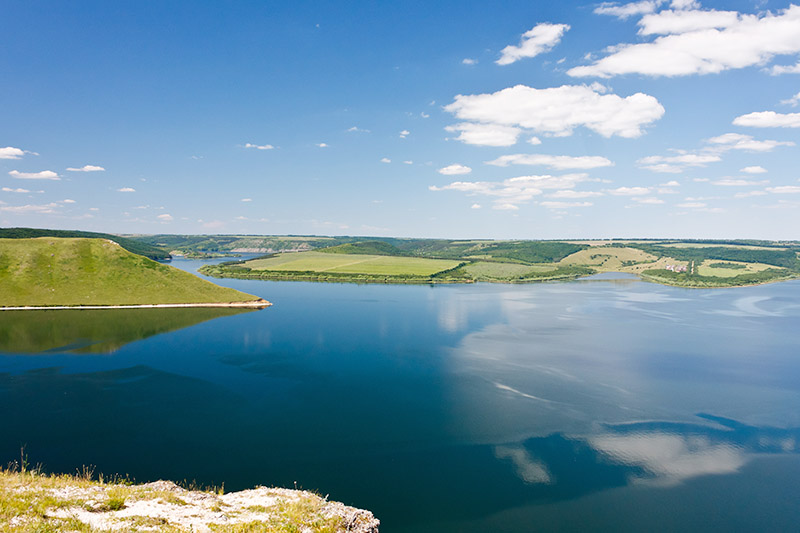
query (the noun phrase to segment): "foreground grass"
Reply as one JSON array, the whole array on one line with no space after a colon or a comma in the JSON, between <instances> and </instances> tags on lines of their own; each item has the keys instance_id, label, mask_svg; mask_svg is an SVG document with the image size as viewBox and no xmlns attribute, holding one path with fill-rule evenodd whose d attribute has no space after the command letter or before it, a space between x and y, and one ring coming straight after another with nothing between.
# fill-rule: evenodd
<instances>
[{"instance_id":1,"label":"foreground grass","mask_svg":"<svg viewBox=\"0 0 800 533\"><path fill-rule=\"evenodd\" d=\"M367 533L377 533L379 523L370 513L332 502L306 491L260 488L227 494L210 491L189 491L164 481L141 485L119 482L94 481L89 476L45 475L35 471L0 470L0 530L7 533L52 532L148 531L169 532L211 531L223 533L256 532L308 532L331 533L347 531Z\"/></svg>"},{"instance_id":2,"label":"foreground grass","mask_svg":"<svg viewBox=\"0 0 800 533\"><path fill-rule=\"evenodd\" d=\"M228 288L221 287L188 273L129 252L109 240L97 239L44 237L31 239L0 239L0 306L113 305L192 303L216 303L258 300L257 297Z\"/></svg>"}]
</instances>

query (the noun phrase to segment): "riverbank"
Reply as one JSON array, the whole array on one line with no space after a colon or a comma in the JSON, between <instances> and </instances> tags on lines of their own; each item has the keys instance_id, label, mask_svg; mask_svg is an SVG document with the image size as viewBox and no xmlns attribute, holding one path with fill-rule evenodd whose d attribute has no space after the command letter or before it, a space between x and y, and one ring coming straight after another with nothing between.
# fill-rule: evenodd
<instances>
[{"instance_id":1,"label":"riverbank","mask_svg":"<svg viewBox=\"0 0 800 533\"><path fill-rule=\"evenodd\" d=\"M220 491L186 490L169 481L160 481L139 485L117 482L94 481L88 476L46 475L35 472L13 472L0 470L0 530L11 533L34 531L62 532L137 531L172 532L217 532L228 533L248 531L279 532L287 531L377 533L380 522L370 512L328 500L308 491L261 487L225 494Z\"/></svg>"},{"instance_id":2,"label":"riverbank","mask_svg":"<svg viewBox=\"0 0 800 533\"><path fill-rule=\"evenodd\" d=\"M87 305L65 306L12 306L0 307L0 311L43 310L93 310L116 309L155 309L178 308L231 308L262 309L271 306L272 302L262 299L251 301L229 302L187 303L165 304L145 304L123 305Z\"/></svg>"}]
</instances>

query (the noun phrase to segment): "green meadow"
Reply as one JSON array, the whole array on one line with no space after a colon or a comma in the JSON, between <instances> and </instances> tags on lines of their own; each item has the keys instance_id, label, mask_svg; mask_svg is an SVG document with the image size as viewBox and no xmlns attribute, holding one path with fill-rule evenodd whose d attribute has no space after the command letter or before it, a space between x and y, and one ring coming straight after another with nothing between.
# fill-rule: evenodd
<instances>
[{"instance_id":1,"label":"green meadow","mask_svg":"<svg viewBox=\"0 0 800 533\"><path fill-rule=\"evenodd\" d=\"M298 253L284 253L270 258L247 261L242 265L254 271L295 271L323 273L328 272L347 274L363 274L383 276L396 276L400 275L417 276L430 276L442 271L458 267L460 261L378 255L337 254L318 252L300 252Z\"/></svg>"}]
</instances>

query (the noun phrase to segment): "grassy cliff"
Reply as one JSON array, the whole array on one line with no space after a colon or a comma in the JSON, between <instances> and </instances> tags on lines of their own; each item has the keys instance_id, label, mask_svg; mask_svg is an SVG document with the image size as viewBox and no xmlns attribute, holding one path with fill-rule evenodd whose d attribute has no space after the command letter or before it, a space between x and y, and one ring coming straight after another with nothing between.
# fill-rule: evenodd
<instances>
[{"instance_id":1,"label":"grassy cliff","mask_svg":"<svg viewBox=\"0 0 800 533\"><path fill-rule=\"evenodd\" d=\"M123 305L148 304L238 302L257 300L257 297L228 288L221 287L188 273L129 252L113 242L102 239L40 237L31 239L0 239L0 306Z\"/></svg>"}]
</instances>

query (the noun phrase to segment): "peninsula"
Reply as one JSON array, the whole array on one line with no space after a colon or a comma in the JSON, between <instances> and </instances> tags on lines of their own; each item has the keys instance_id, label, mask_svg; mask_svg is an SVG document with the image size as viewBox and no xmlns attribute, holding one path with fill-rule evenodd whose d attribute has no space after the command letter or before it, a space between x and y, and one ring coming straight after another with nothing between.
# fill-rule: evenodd
<instances>
[{"instance_id":1,"label":"peninsula","mask_svg":"<svg viewBox=\"0 0 800 533\"><path fill-rule=\"evenodd\" d=\"M130 308L165 307L216 307L261 308L271 304L265 300L233 289L218 286L191 274L131 252L109 239L85 238L38 237L30 238L0 239L0 309Z\"/></svg>"}]
</instances>

